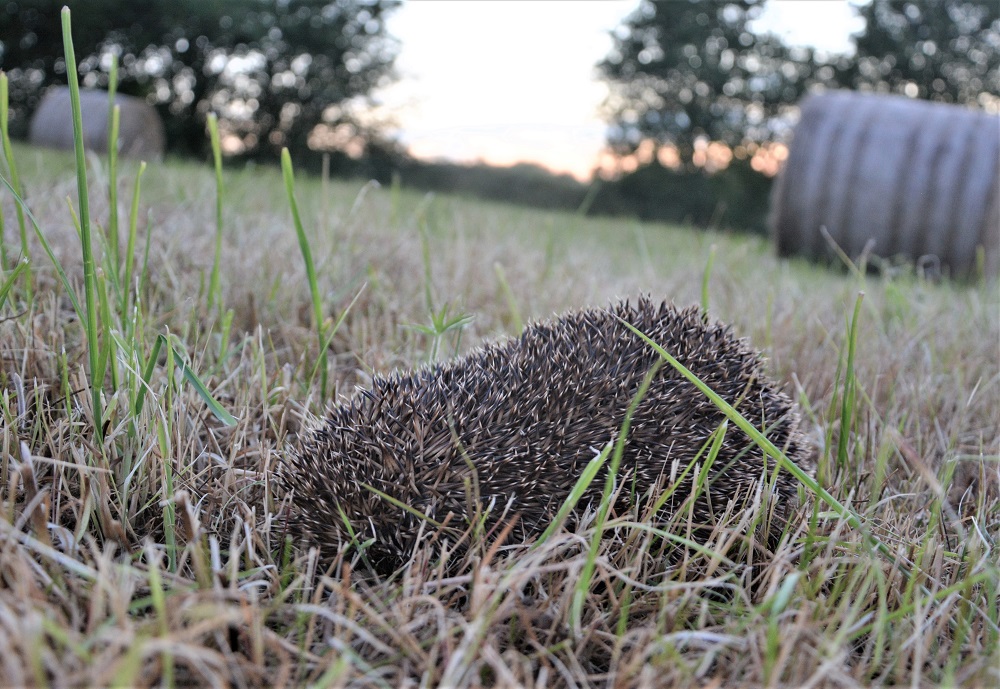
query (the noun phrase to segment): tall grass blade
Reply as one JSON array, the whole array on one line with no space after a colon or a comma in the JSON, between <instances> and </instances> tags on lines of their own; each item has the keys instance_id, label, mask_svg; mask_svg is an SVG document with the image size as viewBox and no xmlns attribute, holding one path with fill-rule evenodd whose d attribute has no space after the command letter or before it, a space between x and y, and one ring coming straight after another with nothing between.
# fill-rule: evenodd
<instances>
[{"instance_id":1,"label":"tall grass blade","mask_svg":"<svg viewBox=\"0 0 1000 689\"><path fill-rule=\"evenodd\" d=\"M864 292L859 292L850 324L848 330L848 352L843 384L840 432L838 440L837 457L838 466L842 468L847 465L848 456L848 441L853 429L854 412L857 396L857 383L855 375L855 357L857 345L858 329L858 323Z\"/></svg>"},{"instance_id":2,"label":"tall grass blade","mask_svg":"<svg viewBox=\"0 0 1000 689\"><path fill-rule=\"evenodd\" d=\"M109 198L108 237L115 274L120 270L120 258L118 230L119 226L118 219L117 191L118 183L117 171L118 159L118 143L120 123L120 107L115 104L115 100L118 83L118 58L117 54L112 53L109 75L108 92L108 122L107 145L108 158Z\"/></svg>"},{"instance_id":3,"label":"tall grass blade","mask_svg":"<svg viewBox=\"0 0 1000 689\"><path fill-rule=\"evenodd\" d=\"M322 346L322 351L326 352L336 334L339 330L351 309L352 309L360 297L364 290L364 285L348 305L341 313L336 322L326 328L326 338ZM317 368L325 361L322 357L318 359L309 376L310 380L314 380L317 373Z\"/></svg>"},{"instance_id":4,"label":"tall grass blade","mask_svg":"<svg viewBox=\"0 0 1000 689\"><path fill-rule=\"evenodd\" d=\"M582 201L576 210L576 214L581 217L587 215L593 203L596 199L604 183L595 178L591 183Z\"/></svg>"},{"instance_id":5,"label":"tall grass blade","mask_svg":"<svg viewBox=\"0 0 1000 689\"><path fill-rule=\"evenodd\" d=\"M4 238L6 234L4 214L0 209L0 276L3 276L10 262L5 243Z\"/></svg>"},{"instance_id":6,"label":"tall grass blade","mask_svg":"<svg viewBox=\"0 0 1000 689\"><path fill-rule=\"evenodd\" d=\"M168 355L167 366L168 371L172 371L174 366L180 367L183 377L195 390L218 420L227 426L233 426L238 422L214 397L194 370L187 364L184 350L178 344L171 342L169 336L160 333L154 342L141 374L141 382L135 399L133 403L133 416L138 417L141 413L144 406L145 396L148 389L161 352L165 347ZM126 348L124 342L120 338L116 339L119 348Z\"/></svg>"},{"instance_id":7,"label":"tall grass blade","mask_svg":"<svg viewBox=\"0 0 1000 689\"><path fill-rule=\"evenodd\" d=\"M208 292L208 305L210 310L218 300L221 305L221 297L219 292L223 223L223 211L224 189L223 185L221 148L217 116L212 112L207 119L213 156L216 187L216 226L215 249L213 264Z\"/></svg>"},{"instance_id":8,"label":"tall grass blade","mask_svg":"<svg viewBox=\"0 0 1000 689\"><path fill-rule=\"evenodd\" d=\"M802 484L819 497L853 528L857 529L874 548L902 570L909 573L909 567L899 560L886 545L873 535L854 511L840 502L793 462L755 427L730 405L694 374L658 344L630 323L621 320L627 327L660 354L665 360L709 398L726 416L755 442L764 452L772 457L781 468L788 471Z\"/></svg>"},{"instance_id":9,"label":"tall grass blade","mask_svg":"<svg viewBox=\"0 0 1000 689\"><path fill-rule=\"evenodd\" d=\"M645 376L627 410L616 439L606 478L602 498L594 524L588 555L575 586L571 602L570 623L575 634L579 635L581 630L583 605L590 592L591 583L595 569L597 555L604 528L616 490L616 481L630 430L633 416L638 406L646 395L654 377L662 366L662 362L657 362Z\"/></svg>"},{"instance_id":10,"label":"tall grass blade","mask_svg":"<svg viewBox=\"0 0 1000 689\"><path fill-rule=\"evenodd\" d=\"M320 404L324 403L327 396L327 381L328 373L325 328L321 299L310 246L302 224L294 192L294 173L288 148L283 148L281 156L282 172L294 225L303 259L312 298L313 315L317 331L319 350L318 356L321 382L320 387Z\"/></svg>"},{"instance_id":11,"label":"tall grass blade","mask_svg":"<svg viewBox=\"0 0 1000 689\"><path fill-rule=\"evenodd\" d=\"M151 548L147 550L148 565L148 583L153 606L158 622L158 631L162 638L166 639L170 634L165 586L160 575L158 558ZM162 685L171 688L174 684L174 665L172 654L165 649L162 653ZM166 496L168 503L171 496Z\"/></svg>"},{"instance_id":12,"label":"tall grass blade","mask_svg":"<svg viewBox=\"0 0 1000 689\"><path fill-rule=\"evenodd\" d=\"M419 510L392 496L364 482L358 482L359 486L370 492L374 495L400 509L414 516L419 520L427 523L437 529L442 529L445 525L441 522L435 520Z\"/></svg>"},{"instance_id":13,"label":"tall grass blade","mask_svg":"<svg viewBox=\"0 0 1000 689\"><path fill-rule=\"evenodd\" d=\"M328 152L324 152L322 157L321 170L321 227L324 232L329 231L329 202L330 194L329 190L330 170L330 156Z\"/></svg>"},{"instance_id":14,"label":"tall grass blade","mask_svg":"<svg viewBox=\"0 0 1000 689\"><path fill-rule=\"evenodd\" d=\"M569 514L576 506L593 481L600 469L605 463L612 452L613 444L609 442L587 465L576 481L569 495L561 506L556 515L542 534L531 548L536 549L544 544L562 526Z\"/></svg>"},{"instance_id":15,"label":"tall grass blade","mask_svg":"<svg viewBox=\"0 0 1000 689\"><path fill-rule=\"evenodd\" d=\"M0 139L10 179L9 186L17 199L23 198L23 188L21 184L9 137L9 84L7 74L0 70ZM18 223L21 248L21 258L26 258L30 260L30 255L23 203L15 203L15 212ZM26 285L26 300L30 306L33 302L31 275ZM2 265L0 269L6 270L8 266ZM0 236L0 244L4 237Z\"/></svg>"},{"instance_id":16,"label":"tall grass blade","mask_svg":"<svg viewBox=\"0 0 1000 689\"><path fill-rule=\"evenodd\" d=\"M424 289L425 304L429 313L433 314L436 310L433 295L432 265L431 263L427 213L433 197L430 193L425 198L426 204L422 202L420 207L417 212L418 218L418 229L420 234L421 244L421 252L424 270Z\"/></svg>"},{"instance_id":17,"label":"tall grass blade","mask_svg":"<svg viewBox=\"0 0 1000 689\"><path fill-rule=\"evenodd\" d=\"M147 359L145 367L141 374L142 380L133 403L133 417L138 418L142 411L144 405L146 392L149 388L150 382L162 348L166 343L166 339L162 334L156 338L153 344L152 349Z\"/></svg>"},{"instance_id":18,"label":"tall grass blade","mask_svg":"<svg viewBox=\"0 0 1000 689\"><path fill-rule=\"evenodd\" d=\"M92 250L89 203L77 67L72 38L70 10L65 6L61 13L64 50L71 99L77 179L86 311L85 320L91 378L90 383L96 436L100 442L103 432L102 394L103 380L95 378L99 371L99 354L97 321L95 264Z\"/></svg>"},{"instance_id":19,"label":"tall grass blade","mask_svg":"<svg viewBox=\"0 0 1000 689\"><path fill-rule=\"evenodd\" d=\"M101 342L96 373L96 379L103 380L110 364L112 378L111 383L113 390L117 389L118 383L117 368L114 364L115 350L114 337L104 337ZM102 322L109 324L112 323L110 304L107 291L107 279L102 271L97 276L97 285L98 307Z\"/></svg>"},{"instance_id":20,"label":"tall grass blade","mask_svg":"<svg viewBox=\"0 0 1000 689\"><path fill-rule=\"evenodd\" d=\"M703 274L701 289L701 307L703 311L707 313L709 309L709 287L711 274L717 250L716 245L712 244L709 251L709 254Z\"/></svg>"},{"instance_id":21,"label":"tall grass blade","mask_svg":"<svg viewBox=\"0 0 1000 689\"><path fill-rule=\"evenodd\" d=\"M230 414L214 397L195 372L186 362L183 350L179 348L178 344L171 342L170 346L175 364L180 367L184 378L195 390L218 420L227 426L234 426L238 420ZM157 337L167 339L162 333Z\"/></svg>"},{"instance_id":22,"label":"tall grass blade","mask_svg":"<svg viewBox=\"0 0 1000 689\"><path fill-rule=\"evenodd\" d=\"M85 320L85 315L81 308L76 293L65 272L54 253L50 245L42 233L37 221L9 180L0 175L0 180L12 194L18 207L22 209L26 217L31 223L37 237L59 277L67 296L70 300L78 317L81 321Z\"/></svg>"},{"instance_id":23,"label":"tall grass blade","mask_svg":"<svg viewBox=\"0 0 1000 689\"><path fill-rule=\"evenodd\" d=\"M132 285L135 248L136 243L139 203L141 188L141 180L146 168L146 162L141 162L137 171L134 183L132 200L129 219L129 232L127 241L125 261L125 268L123 284L126 297L125 304L126 308L131 302L127 295L132 294L133 285Z\"/></svg>"},{"instance_id":24,"label":"tall grass blade","mask_svg":"<svg viewBox=\"0 0 1000 689\"><path fill-rule=\"evenodd\" d=\"M515 335L519 335L523 332L524 326L523 320L518 306L512 290L506 278L505 272L501 263L495 262L494 267L500 286L506 300L512 323Z\"/></svg>"},{"instance_id":25,"label":"tall grass blade","mask_svg":"<svg viewBox=\"0 0 1000 689\"><path fill-rule=\"evenodd\" d=\"M699 472L694 478L693 494L704 490L704 484L710 475L711 469L718 456L728 429L729 422L727 418L709 437L692 459L688 462L666 490L655 501L651 510L651 514L656 514L674 494L681 485L687 476L696 466L707 448L708 452Z\"/></svg>"},{"instance_id":26,"label":"tall grass blade","mask_svg":"<svg viewBox=\"0 0 1000 689\"><path fill-rule=\"evenodd\" d=\"M27 258L22 258L16 267L4 279L2 284L0 284L0 308L2 308L13 286L21 274L29 270L30 264Z\"/></svg>"}]
</instances>

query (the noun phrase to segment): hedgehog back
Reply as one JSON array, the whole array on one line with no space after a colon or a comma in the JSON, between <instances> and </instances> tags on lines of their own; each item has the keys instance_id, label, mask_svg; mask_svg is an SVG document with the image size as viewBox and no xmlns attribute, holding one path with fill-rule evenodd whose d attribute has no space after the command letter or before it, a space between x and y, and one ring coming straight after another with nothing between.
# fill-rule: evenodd
<instances>
[{"instance_id":1,"label":"hedgehog back","mask_svg":"<svg viewBox=\"0 0 1000 689\"><path fill-rule=\"evenodd\" d=\"M323 426L312 433L282 471L282 483L296 494L295 530L332 556L350 540L344 518L362 541L375 536L367 557L380 570L390 572L408 560L419 537L422 520L373 492L371 486L440 523L451 513L450 525L464 530L476 504L489 510L488 526L517 515L514 538L527 540L540 533L562 505L587 463L616 436L647 372L659 361L659 355L621 322L628 321L668 351L802 465L805 452L792 402L765 377L759 356L725 326L709 322L697 307L681 310L643 298L634 306L623 302L611 308L577 311L556 320L528 325L521 337L489 345L461 359L415 371L374 378L371 388L332 410ZM720 410L671 366L662 365L635 411L618 478L631 487L620 491L617 509L628 509L632 499L680 474L726 417ZM730 500L748 496L762 477L765 457L740 430L728 430L704 493L693 502L695 522L709 525ZM796 481L782 471L775 485L779 516L786 514L796 497ZM595 503L603 490L604 478L599 473L577 509ZM692 470L674 493L679 501L690 495ZM657 518L667 520L677 503L669 500Z\"/></svg>"}]
</instances>

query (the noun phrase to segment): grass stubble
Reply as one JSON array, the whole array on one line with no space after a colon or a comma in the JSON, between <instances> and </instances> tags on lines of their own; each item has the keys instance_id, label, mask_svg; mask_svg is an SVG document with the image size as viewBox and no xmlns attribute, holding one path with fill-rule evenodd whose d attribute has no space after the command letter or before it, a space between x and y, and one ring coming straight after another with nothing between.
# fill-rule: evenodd
<instances>
[{"instance_id":1,"label":"grass stubble","mask_svg":"<svg viewBox=\"0 0 1000 689\"><path fill-rule=\"evenodd\" d=\"M777 261L760 239L520 209L449 197L293 178L292 167L232 171L171 161L152 166L10 146L4 131L3 259L0 287L0 684L15 686L284 686L735 686L996 685L1000 680L1000 591L996 547L1000 531L1000 298L995 281L933 282L898 264L840 273L794 261ZM330 402L384 372L462 353L484 340L520 332L523 320L642 292L705 305L766 351L770 371L799 401L818 456L817 486L836 502L807 499L774 548L756 536L769 515L761 496L732 506L706 541L693 542L685 516L655 527L648 513L615 514L605 499L569 530L557 523L532 545L485 537L473 518L461 576L446 575L441 551L430 544L395 576L381 580L365 572L362 543L325 568L284 529L285 498L271 492L271 478L282 453ZM701 471L738 420L729 419L686 470ZM608 446L591 465L615 461L620 449Z\"/></svg>"}]
</instances>

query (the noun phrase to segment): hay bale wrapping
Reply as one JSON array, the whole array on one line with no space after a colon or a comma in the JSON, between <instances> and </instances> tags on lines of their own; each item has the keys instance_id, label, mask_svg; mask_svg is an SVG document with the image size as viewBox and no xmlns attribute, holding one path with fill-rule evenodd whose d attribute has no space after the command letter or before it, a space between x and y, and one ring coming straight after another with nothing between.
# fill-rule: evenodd
<instances>
[{"instance_id":1,"label":"hay bale wrapping","mask_svg":"<svg viewBox=\"0 0 1000 689\"><path fill-rule=\"evenodd\" d=\"M827 93L810 97L802 105L801 118L794 131L788 158L772 194L771 228L778 255L802 255L812 258L832 257L836 253L821 228L853 260L867 253L885 257L901 256L926 264L937 265L955 275L968 275L978 270L978 252L984 252L986 274L996 276L1000 261L1000 117L963 107L913 100L904 97L844 92Z\"/></svg>"},{"instance_id":2,"label":"hay bale wrapping","mask_svg":"<svg viewBox=\"0 0 1000 689\"><path fill-rule=\"evenodd\" d=\"M120 108L119 155L147 159L161 159L165 149L165 135L163 122L156 110L143 99L116 93L115 102ZM31 119L29 131L29 141L35 145L63 149L72 149L74 145L70 95L69 87L58 86L48 89ZM80 94L84 144L87 149L102 153L107 152L108 116L108 95L106 91L81 89Z\"/></svg>"}]
</instances>

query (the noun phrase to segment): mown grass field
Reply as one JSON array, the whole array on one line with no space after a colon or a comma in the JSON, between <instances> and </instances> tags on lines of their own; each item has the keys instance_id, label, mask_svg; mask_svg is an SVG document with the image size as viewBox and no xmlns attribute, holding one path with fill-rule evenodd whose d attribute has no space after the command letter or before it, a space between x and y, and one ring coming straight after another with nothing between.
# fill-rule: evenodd
<instances>
[{"instance_id":1,"label":"mown grass field","mask_svg":"<svg viewBox=\"0 0 1000 689\"><path fill-rule=\"evenodd\" d=\"M217 184L211 164L153 163L145 170L134 214L136 163L120 161L114 183L105 158L87 158L94 265L94 319L88 319L74 157L15 146L12 151L31 218L24 220L28 267L13 273L23 251L14 195L1 188L4 255L0 319L0 685L9 686L865 686L996 686L1000 681L1000 590L997 549L1000 533L1000 296L996 281L927 282L905 266L862 273L776 260L764 239L529 210L353 183L296 179L295 196L317 276L314 300L280 169L225 170L218 235ZM348 557L327 570L283 527L287 499L273 490L276 464L323 410L377 374L440 360L516 332L523 321L644 293L682 305L701 302L765 353L768 370L801 405L807 431L817 448L819 483L861 518L861 530L809 493L777 548L770 549L734 527L718 529L704 553L691 549L659 556L621 514L606 524L592 578L578 596L595 524L588 520L530 552L519 544L473 548L461 576L442 576L429 556L389 579L377 579ZM117 258L107 195L113 183L118 194ZM861 294L852 372L848 367L849 327ZM325 395L315 312L318 304L327 359ZM875 551L866 532L885 543L887 553Z\"/></svg>"}]
</instances>

